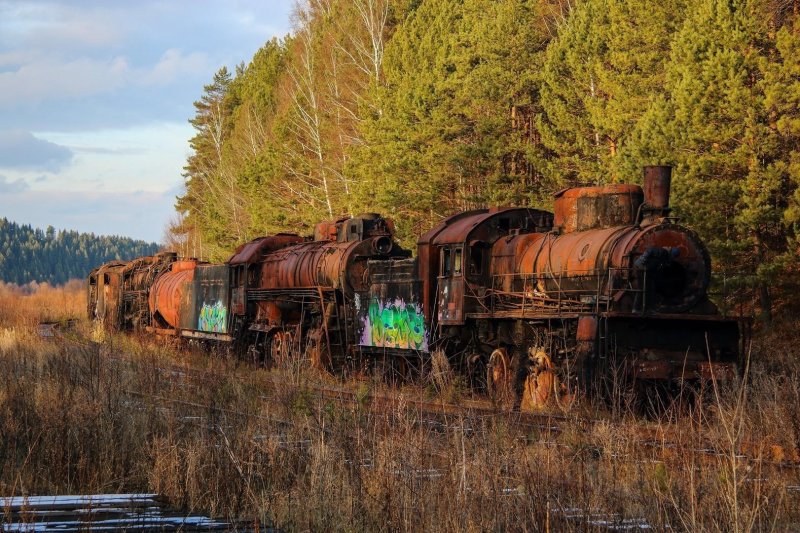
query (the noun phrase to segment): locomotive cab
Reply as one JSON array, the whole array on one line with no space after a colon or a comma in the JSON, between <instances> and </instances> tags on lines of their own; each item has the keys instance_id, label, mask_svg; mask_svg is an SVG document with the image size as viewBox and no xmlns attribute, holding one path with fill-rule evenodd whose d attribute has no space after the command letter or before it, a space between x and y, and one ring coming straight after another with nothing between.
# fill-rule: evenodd
<instances>
[{"instance_id":1,"label":"locomotive cab","mask_svg":"<svg viewBox=\"0 0 800 533\"><path fill-rule=\"evenodd\" d=\"M421 237L418 242L418 253L421 277L424 285L423 294L426 317L437 321L440 326L464 325L468 314L484 310L486 306L485 299L492 286L493 281L489 271L490 258L492 246L504 237L548 231L552 226L552 215L548 212L527 208L491 208L471 211L454 215Z\"/></svg>"},{"instance_id":2,"label":"locomotive cab","mask_svg":"<svg viewBox=\"0 0 800 533\"><path fill-rule=\"evenodd\" d=\"M296 234L286 233L279 233L273 236L259 237L238 247L227 263L230 267L231 283L231 312L236 318L237 326L243 326L246 321L245 316L252 316L255 312L255 304L247 301L247 289L258 287L261 273L261 263L265 255L288 246L309 240Z\"/></svg>"}]
</instances>

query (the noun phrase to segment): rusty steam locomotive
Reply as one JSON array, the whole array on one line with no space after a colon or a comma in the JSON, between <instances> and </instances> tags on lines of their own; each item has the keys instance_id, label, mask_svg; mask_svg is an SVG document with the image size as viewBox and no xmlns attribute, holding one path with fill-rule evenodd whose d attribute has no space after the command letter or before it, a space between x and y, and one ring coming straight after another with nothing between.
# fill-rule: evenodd
<instances>
[{"instance_id":1,"label":"rusty steam locomotive","mask_svg":"<svg viewBox=\"0 0 800 533\"><path fill-rule=\"evenodd\" d=\"M643 186L624 184L566 189L556 195L554 213L530 208L490 208L457 213L420 237L415 258L395 241L393 222L374 213L317 224L313 238L285 233L259 238L239 247L225 264L210 264L165 253L124 262L111 262L92 271L88 280L88 315L113 330L135 330L229 344L257 364L282 364L301 354L317 367L338 372L380 362L402 372L444 354L453 368L494 397L513 397L518 404L536 405L576 391L604 391L612 379L629 387L632 382L669 383L730 378L736 374L743 343L743 320L722 316L707 294L711 273L709 254L697 235L669 215L670 167L645 167Z\"/></svg>"}]
</instances>

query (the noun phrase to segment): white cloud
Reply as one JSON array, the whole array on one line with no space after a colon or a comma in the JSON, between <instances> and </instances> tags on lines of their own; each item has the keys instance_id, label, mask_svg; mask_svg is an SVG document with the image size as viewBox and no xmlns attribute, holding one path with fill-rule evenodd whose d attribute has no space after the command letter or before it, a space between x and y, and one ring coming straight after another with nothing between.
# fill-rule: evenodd
<instances>
[{"instance_id":1,"label":"white cloud","mask_svg":"<svg viewBox=\"0 0 800 533\"><path fill-rule=\"evenodd\" d=\"M94 47L101 46L107 47L121 42L125 35L125 9L114 8L113 4L91 6L87 3L80 5L61 3L53 1L44 2L24 1L4 1L0 6L0 29L7 39L21 44L28 48L48 47L56 50L66 47L74 48L85 45Z\"/></svg>"},{"instance_id":2,"label":"white cloud","mask_svg":"<svg viewBox=\"0 0 800 533\"><path fill-rule=\"evenodd\" d=\"M126 57L118 56L106 61L83 58L66 62L59 62L52 59L41 59L29 62L15 70L0 71L0 107L12 108L22 104L33 104L44 101L72 100L138 86L163 86L171 84L188 76L199 77L215 69L206 53L183 54L180 50L172 49L166 51L158 62L151 66L134 68Z\"/></svg>"},{"instance_id":3,"label":"white cloud","mask_svg":"<svg viewBox=\"0 0 800 533\"><path fill-rule=\"evenodd\" d=\"M32 104L45 100L62 100L88 96L113 90L126 84L130 76L130 70L126 58L116 57L108 61L101 61L85 58L64 62L47 59L28 63L15 70L0 73L0 107L13 108L22 104Z\"/></svg>"},{"instance_id":4,"label":"white cloud","mask_svg":"<svg viewBox=\"0 0 800 533\"><path fill-rule=\"evenodd\" d=\"M38 54L31 50L15 50L0 52L0 69L10 70L9 67L18 67L31 61L35 60Z\"/></svg>"},{"instance_id":5,"label":"white cloud","mask_svg":"<svg viewBox=\"0 0 800 533\"><path fill-rule=\"evenodd\" d=\"M12 181L0 174L0 193L4 193L8 194L21 192L29 189L29 185L24 179L20 178L16 180Z\"/></svg>"},{"instance_id":6,"label":"white cloud","mask_svg":"<svg viewBox=\"0 0 800 533\"><path fill-rule=\"evenodd\" d=\"M0 131L24 132L26 137L16 140L31 150L0 150L1 190L10 194L0 194L0 213L22 222L106 233L121 233L157 240L173 210L174 197L189 150L187 142L194 133L187 121L195 113L192 103L199 98L217 70L225 64L229 69L248 60L269 38L285 35L289 29L289 12L295 0L139 0L135 2L98 0L0 0ZM137 188L151 192L134 193Z\"/></svg>"},{"instance_id":7,"label":"white cloud","mask_svg":"<svg viewBox=\"0 0 800 533\"><path fill-rule=\"evenodd\" d=\"M187 123L153 123L140 127L69 133L39 132L39 136L57 144L68 147L76 154L71 166L56 175L40 188L44 189L71 188L75 190L96 190L101 187L109 191L129 191L139 189L162 191L182 181L182 170L189 152L188 140L194 129Z\"/></svg>"},{"instance_id":8,"label":"white cloud","mask_svg":"<svg viewBox=\"0 0 800 533\"><path fill-rule=\"evenodd\" d=\"M162 56L158 63L150 69L142 71L137 78L139 82L145 85L153 84L158 85L163 85L171 83L180 78L187 75L194 76L208 72L213 68L210 60L207 54L198 52L185 55L178 49L169 49Z\"/></svg>"},{"instance_id":9,"label":"white cloud","mask_svg":"<svg viewBox=\"0 0 800 533\"><path fill-rule=\"evenodd\" d=\"M289 12L294 0L205 0L199 3L194 0L139 0L132 2L95 0L0 0L0 129L23 129L29 131L61 131L132 126L159 120L187 120L193 113L192 102L196 100L221 66L233 67L251 59L253 53L272 37L285 35L289 28Z\"/></svg>"},{"instance_id":10,"label":"white cloud","mask_svg":"<svg viewBox=\"0 0 800 533\"><path fill-rule=\"evenodd\" d=\"M36 137L29 132L18 130L0 131L0 168L23 170L47 171L56 172L69 164L73 157L72 151L65 147Z\"/></svg>"}]
</instances>

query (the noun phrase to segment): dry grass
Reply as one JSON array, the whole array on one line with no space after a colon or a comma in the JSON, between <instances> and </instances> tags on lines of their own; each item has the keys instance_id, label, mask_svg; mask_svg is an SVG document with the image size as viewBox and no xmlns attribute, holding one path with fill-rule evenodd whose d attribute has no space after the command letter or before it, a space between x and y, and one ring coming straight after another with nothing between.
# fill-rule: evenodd
<instances>
[{"instance_id":1,"label":"dry grass","mask_svg":"<svg viewBox=\"0 0 800 533\"><path fill-rule=\"evenodd\" d=\"M275 375L226 358L127 336L106 336L102 343L40 340L31 327L41 317L56 318L63 309L83 315L80 292L50 295L64 302L46 310L38 295L3 294L0 329L0 494L26 494L155 491L188 508L230 517L254 519L290 530L553 530L595 530L609 517L642 518L657 529L696 531L752 531L793 529L800 525L798 470L774 466L777 443L790 451L800 444L797 407L800 403L800 371L796 343L784 333L763 337L754 349L752 379L743 390L707 391L703 407L674 421L646 421L630 416L598 423L586 432L568 424L558 436L537 431L521 436L505 417L436 419L412 409L379 410L371 406L362 389L357 407L319 398L308 386L309 373L287 372L276 386ZM80 339L92 338L89 326L83 323ZM15 304L11 312L4 306L8 298ZM700 450L713 445L717 454ZM657 435L648 444L642 435Z\"/></svg>"},{"instance_id":2,"label":"dry grass","mask_svg":"<svg viewBox=\"0 0 800 533\"><path fill-rule=\"evenodd\" d=\"M0 327L31 327L41 321L56 321L72 317L84 317L86 313L86 298L84 281L73 280L60 287L53 287L46 283L30 285L21 287L11 284L0 283Z\"/></svg>"}]
</instances>

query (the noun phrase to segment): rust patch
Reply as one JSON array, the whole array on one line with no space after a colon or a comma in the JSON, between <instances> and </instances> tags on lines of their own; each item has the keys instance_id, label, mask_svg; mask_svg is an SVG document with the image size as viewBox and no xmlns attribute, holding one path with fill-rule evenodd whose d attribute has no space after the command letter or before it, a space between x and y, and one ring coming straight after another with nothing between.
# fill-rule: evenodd
<instances>
[{"instance_id":1,"label":"rust patch","mask_svg":"<svg viewBox=\"0 0 800 533\"><path fill-rule=\"evenodd\" d=\"M631 226L636 223L636 218L643 200L643 192L640 186L628 184L617 184L612 185L593 187L584 187L564 190L556 194L554 226L562 233L568 233L592 229Z\"/></svg>"}]
</instances>

